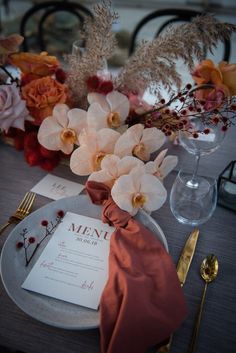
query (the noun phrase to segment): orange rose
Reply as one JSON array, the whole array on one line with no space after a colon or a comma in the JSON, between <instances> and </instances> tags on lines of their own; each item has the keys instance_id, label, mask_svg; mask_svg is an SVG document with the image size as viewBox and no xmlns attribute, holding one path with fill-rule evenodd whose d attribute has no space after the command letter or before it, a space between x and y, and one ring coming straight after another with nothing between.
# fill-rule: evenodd
<instances>
[{"instance_id":1,"label":"orange rose","mask_svg":"<svg viewBox=\"0 0 236 353\"><path fill-rule=\"evenodd\" d=\"M34 54L30 53L20 52L21 53L16 53L11 55L10 58L11 64L17 67L21 70L23 74L34 74L40 76L45 76L52 75L60 65L56 57L54 56L50 56L46 53L48 52L43 52L40 54Z\"/></svg>"},{"instance_id":2,"label":"orange rose","mask_svg":"<svg viewBox=\"0 0 236 353\"><path fill-rule=\"evenodd\" d=\"M219 64L219 68L222 74L223 80L224 85L225 85L229 88L231 96L232 95L236 95L236 64L228 64L228 63L224 61Z\"/></svg>"},{"instance_id":3,"label":"orange rose","mask_svg":"<svg viewBox=\"0 0 236 353\"><path fill-rule=\"evenodd\" d=\"M28 108L31 114L35 119L34 123L39 126L44 119L52 114L53 107L58 103L65 103L67 99L67 86L58 82L49 76L47 76L32 81L24 86L22 89L22 97L26 102Z\"/></svg>"},{"instance_id":4,"label":"orange rose","mask_svg":"<svg viewBox=\"0 0 236 353\"><path fill-rule=\"evenodd\" d=\"M204 60L197 66L192 74L192 76L194 80L198 85L202 84L211 83L215 85L218 85L222 84L223 80L221 72L214 64L209 58L208 60Z\"/></svg>"}]
</instances>

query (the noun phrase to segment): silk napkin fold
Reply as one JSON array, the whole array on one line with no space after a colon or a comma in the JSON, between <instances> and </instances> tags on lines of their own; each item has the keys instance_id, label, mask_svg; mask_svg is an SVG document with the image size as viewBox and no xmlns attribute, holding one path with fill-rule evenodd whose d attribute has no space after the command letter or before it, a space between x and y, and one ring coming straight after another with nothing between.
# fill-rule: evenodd
<instances>
[{"instance_id":1,"label":"silk napkin fold","mask_svg":"<svg viewBox=\"0 0 236 353\"><path fill-rule=\"evenodd\" d=\"M103 205L102 214L102 221L114 226L117 230L111 235L109 261L109 276L100 301L100 321L101 349L102 353L145 353L148 347L159 343L169 337L178 327L188 314L185 299L177 275L176 270L171 258L157 238L146 228L140 223L132 218L129 213L120 209L113 200L110 194L110 190L105 184L89 181L86 185L86 189L93 203Z\"/></svg>"}]
</instances>

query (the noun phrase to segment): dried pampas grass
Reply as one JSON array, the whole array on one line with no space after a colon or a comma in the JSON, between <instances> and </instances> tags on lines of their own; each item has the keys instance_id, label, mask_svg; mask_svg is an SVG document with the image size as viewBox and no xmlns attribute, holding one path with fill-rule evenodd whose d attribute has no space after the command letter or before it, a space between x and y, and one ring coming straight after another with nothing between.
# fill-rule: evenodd
<instances>
[{"instance_id":1,"label":"dried pampas grass","mask_svg":"<svg viewBox=\"0 0 236 353\"><path fill-rule=\"evenodd\" d=\"M197 16L189 23L182 24L178 26L170 26L166 31L151 42L143 41L132 56L127 61L116 78L113 79L115 89L123 91L131 90L141 94L147 89L158 96L160 89L163 87L171 92L175 86L178 90L181 86L181 77L176 68L176 61L181 58L190 71L192 70L195 60L201 61L207 51L211 52L218 43L230 38L231 34L236 31L236 25L220 22L211 14ZM66 58L69 70L67 81L72 97L73 104L81 104L84 98L86 102L87 88L86 82L88 78L96 74L102 68L105 61L112 56L116 47L116 42L114 34L112 32L112 24L117 20L118 15L111 10L111 1L104 1L94 6L94 19L87 19L81 36L86 42L86 49L81 57L78 58L74 55L67 55Z\"/></svg>"},{"instance_id":2,"label":"dried pampas grass","mask_svg":"<svg viewBox=\"0 0 236 353\"><path fill-rule=\"evenodd\" d=\"M95 5L93 9L94 19L88 18L85 21L83 29L80 34L80 38L86 42L86 49L82 55L79 58L72 54L65 56L65 60L67 61L69 73L67 79L67 83L72 94L72 100L74 103L81 102L81 99L87 95L87 87L86 82L89 77L97 74L97 73L103 66L105 61L112 56L116 46L115 36L112 32L112 23L117 20L118 16L117 14L111 10L111 2L102 2Z\"/></svg>"},{"instance_id":3,"label":"dried pampas grass","mask_svg":"<svg viewBox=\"0 0 236 353\"><path fill-rule=\"evenodd\" d=\"M211 14L196 17L192 22L180 25L178 27L170 26L167 31L151 42L143 41L121 71L116 80L116 89L126 89L141 92L148 88L157 95L161 85L170 91L172 90L174 85L179 89L181 85L181 75L177 72L175 60L182 59L190 71L193 67L195 58L200 62L204 57L205 51L212 51L219 41L223 41L230 38L231 33L236 31L236 26L228 23L221 23Z\"/></svg>"}]
</instances>

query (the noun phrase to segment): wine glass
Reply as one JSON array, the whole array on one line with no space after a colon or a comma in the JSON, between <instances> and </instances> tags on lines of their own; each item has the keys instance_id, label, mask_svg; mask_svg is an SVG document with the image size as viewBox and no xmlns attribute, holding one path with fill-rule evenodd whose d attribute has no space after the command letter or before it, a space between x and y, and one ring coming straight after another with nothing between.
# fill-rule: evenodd
<instances>
[{"instance_id":1,"label":"wine glass","mask_svg":"<svg viewBox=\"0 0 236 353\"><path fill-rule=\"evenodd\" d=\"M217 198L217 187L216 180L211 178L198 176L198 169L201 156L210 154L220 147L225 135L221 124L207 123L199 117L195 117L191 118L189 131L179 131L179 139L181 144L187 151L195 156L195 165L192 174L180 171L172 187L170 198L170 207L173 214L179 222L196 226L205 222L209 219L215 210Z\"/></svg>"}]
</instances>

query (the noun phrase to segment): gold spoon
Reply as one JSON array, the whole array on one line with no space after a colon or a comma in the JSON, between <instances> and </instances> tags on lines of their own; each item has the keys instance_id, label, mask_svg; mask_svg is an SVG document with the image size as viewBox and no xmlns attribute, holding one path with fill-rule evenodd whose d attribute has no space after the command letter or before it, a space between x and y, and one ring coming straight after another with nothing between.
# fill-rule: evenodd
<instances>
[{"instance_id":1,"label":"gold spoon","mask_svg":"<svg viewBox=\"0 0 236 353\"><path fill-rule=\"evenodd\" d=\"M194 353L196 348L196 344L198 336L200 325L201 318L204 304L208 283L212 282L217 276L218 272L218 260L216 256L212 254L206 257L203 261L200 268L200 274L204 281L205 281L205 285L203 293L196 322L193 333L193 335L188 352L189 353Z\"/></svg>"}]
</instances>

